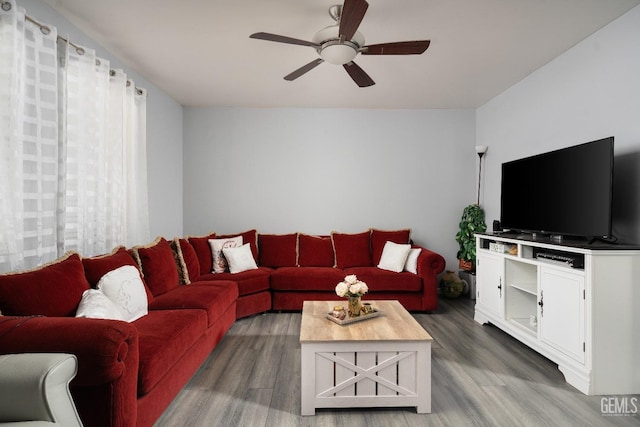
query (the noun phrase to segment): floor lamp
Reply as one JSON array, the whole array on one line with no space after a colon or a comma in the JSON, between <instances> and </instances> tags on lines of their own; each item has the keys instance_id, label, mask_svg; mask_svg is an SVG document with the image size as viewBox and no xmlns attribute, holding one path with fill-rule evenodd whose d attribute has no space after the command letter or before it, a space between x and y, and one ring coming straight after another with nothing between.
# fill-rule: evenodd
<instances>
[{"instance_id":1,"label":"floor lamp","mask_svg":"<svg viewBox=\"0 0 640 427\"><path fill-rule=\"evenodd\" d=\"M481 181L481 180L482 158L487 151L489 147L482 145L480 145L475 147L476 153L478 154L479 158L479 167L478 180L477 201L478 206L479 204Z\"/></svg>"}]
</instances>

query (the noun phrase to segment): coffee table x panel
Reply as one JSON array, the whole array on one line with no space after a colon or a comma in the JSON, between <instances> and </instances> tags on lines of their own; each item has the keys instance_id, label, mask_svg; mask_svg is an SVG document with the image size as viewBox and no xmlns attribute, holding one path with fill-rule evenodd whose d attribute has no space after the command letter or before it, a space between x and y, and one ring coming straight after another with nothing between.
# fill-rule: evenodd
<instances>
[{"instance_id":1,"label":"coffee table x panel","mask_svg":"<svg viewBox=\"0 0 640 427\"><path fill-rule=\"evenodd\" d=\"M340 326L326 319L327 314L336 302L316 301L306 301L303 307L303 317L301 329L301 347L302 353L301 368L302 415L314 415L317 408L372 407L416 407L418 413L429 413L431 409L431 337L397 301L377 301L373 304L382 312L382 316L346 326Z\"/></svg>"}]
</instances>

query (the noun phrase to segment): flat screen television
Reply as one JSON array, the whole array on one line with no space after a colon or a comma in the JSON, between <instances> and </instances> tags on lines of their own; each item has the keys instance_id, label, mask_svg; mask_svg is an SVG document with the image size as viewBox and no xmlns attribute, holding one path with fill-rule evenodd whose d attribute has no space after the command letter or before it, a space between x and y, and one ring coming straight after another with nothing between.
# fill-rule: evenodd
<instances>
[{"instance_id":1,"label":"flat screen television","mask_svg":"<svg viewBox=\"0 0 640 427\"><path fill-rule=\"evenodd\" d=\"M501 227L512 231L548 234L555 237L604 238L611 238L614 147L614 137L607 138L508 162L502 163L501 200Z\"/></svg>"}]
</instances>

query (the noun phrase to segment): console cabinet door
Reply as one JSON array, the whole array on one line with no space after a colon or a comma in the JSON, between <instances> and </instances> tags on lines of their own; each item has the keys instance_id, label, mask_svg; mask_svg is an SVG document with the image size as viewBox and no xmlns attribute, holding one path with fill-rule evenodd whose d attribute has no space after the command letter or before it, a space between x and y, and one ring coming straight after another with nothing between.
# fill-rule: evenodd
<instances>
[{"instance_id":1,"label":"console cabinet door","mask_svg":"<svg viewBox=\"0 0 640 427\"><path fill-rule=\"evenodd\" d=\"M476 303L481 305L486 311L499 317L503 317L503 300L504 286L503 281L504 261L503 257L488 253L479 251L477 255L476 264L476 289L477 287Z\"/></svg>"},{"instance_id":2,"label":"console cabinet door","mask_svg":"<svg viewBox=\"0 0 640 427\"><path fill-rule=\"evenodd\" d=\"M583 273L576 273L562 269L540 266L540 287L541 291L539 297L540 340L583 364L585 360L585 310L584 287L585 281Z\"/></svg>"}]
</instances>

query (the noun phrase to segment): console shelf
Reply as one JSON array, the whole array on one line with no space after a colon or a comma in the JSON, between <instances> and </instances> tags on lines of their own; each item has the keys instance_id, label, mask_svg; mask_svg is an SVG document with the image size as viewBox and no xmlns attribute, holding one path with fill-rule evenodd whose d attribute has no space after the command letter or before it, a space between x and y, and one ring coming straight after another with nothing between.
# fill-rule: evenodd
<instances>
[{"instance_id":1,"label":"console shelf","mask_svg":"<svg viewBox=\"0 0 640 427\"><path fill-rule=\"evenodd\" d=\"M478 234L476 238L477 256L475 321L482 324L490 322L556 363L568 382L585 394L640 394L640 376L629 374L637 369L636 351L640 346L640 292L636 292L637 267L640 263L640 248L600 244L588 245L583 242L565 242L561 244L524 237L486 234Z\"/></svg>"},{"instance_id":2,"label":"console shelf","mask_svg":"<svg viewBox=\"0 0 640 427\"><path fill-rule=\"evenodd\" d=\"M531 283L512 283L508 285L512 287L513 288L519 290L532 295L537 296L537 285L536 281Z\"/></svg>"}]
</instances>

